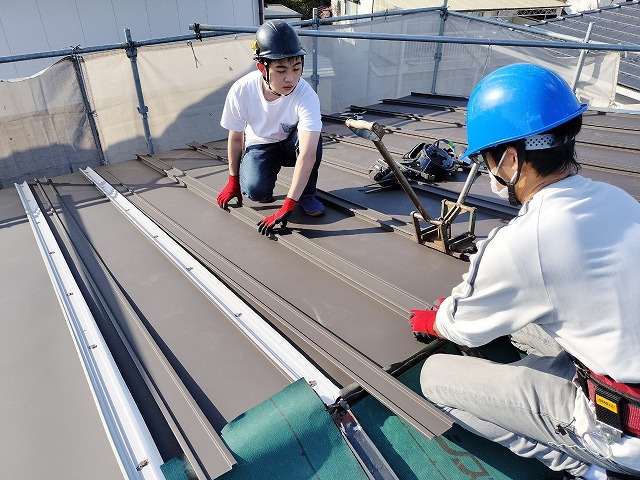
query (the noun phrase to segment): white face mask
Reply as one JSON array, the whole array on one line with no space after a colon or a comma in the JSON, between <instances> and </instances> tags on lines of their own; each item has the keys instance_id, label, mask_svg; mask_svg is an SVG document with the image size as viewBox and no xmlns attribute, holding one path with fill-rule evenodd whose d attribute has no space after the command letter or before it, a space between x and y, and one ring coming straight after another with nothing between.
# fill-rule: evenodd
<instances>
[{"instance_id":1,"label":"white face mask","mask_svg":"<svg viewBox=\"0 0 640 480\"><path fill-rule=\"evenodd\" d=\"M496 178L494 174L489 170L490 183L491 191L499 197L504 199L508 199L509 195L508 194L508 189L504 186L498 183Z\"/></svg>"},{"instance_id":2,"label":"white face mask","mask_svg":"<svg viewBox=\"0 0 640 480\"><path fill-rule=\"evenodd\" d=\"M503 199L509 199L509 193L507 187L499 184L494 173L488 169L490 180L491 191L499 197ZM505 157L507 151L506 149L496 167L495 172L497 173ZM511 183L515 178L518 172L516 172L507 183Z\"/></svg>"}]
</instances>

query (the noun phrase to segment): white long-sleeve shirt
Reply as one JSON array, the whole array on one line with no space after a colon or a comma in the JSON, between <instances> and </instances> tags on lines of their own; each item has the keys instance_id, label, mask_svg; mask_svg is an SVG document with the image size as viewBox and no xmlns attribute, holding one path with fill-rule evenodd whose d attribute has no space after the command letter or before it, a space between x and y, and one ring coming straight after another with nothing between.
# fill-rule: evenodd
<instances>
[{"instance_id":1,"label":"white long-sleeve shirt","mask_svg":"<svg viewBox=\"0 0 640 480\"><path fill-rule=\"evenodd\" d=\"M469 270L438 310L435 324L440 334L458 344L478 347L501 335L508 335L531 323L538 324L566 350L595 372L623 383L640 383L640 204L620 188L575 175L539 190L508 225L492 231L486 240L478 243L478 253L472 257ZM607 455L640 471L640 439L625 436L620 444L605 446L599 438L590 441ZM598 436L591 417L584 408L585 396L578 392L575 411L577 426L583 428L582 435Z\"/></svg>"}]
</instances>

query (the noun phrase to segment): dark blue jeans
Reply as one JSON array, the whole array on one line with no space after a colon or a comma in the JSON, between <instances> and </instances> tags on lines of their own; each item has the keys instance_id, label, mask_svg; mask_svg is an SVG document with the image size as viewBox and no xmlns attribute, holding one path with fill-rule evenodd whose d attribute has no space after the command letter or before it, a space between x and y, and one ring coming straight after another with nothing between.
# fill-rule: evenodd
<instances>
[{"instance_id":1,"label":"dark blue jeans","mask_svg":"<svg viewBox=\"0 0 640 480\"><path fill-rule=\"evenodd\" d=\"M291 167L295 166L299 150L298 133L295 129L287 139L276 143L253 145L247 148L242 159L240 169L240 182L242 194L254 201L268 200L273 194L278 173L282 167ZM308 181L303 191L302 196L315 195L319 167L322 155L322 140L319 139L316 154L316 160Z\"/></svg>"}]
</instances>

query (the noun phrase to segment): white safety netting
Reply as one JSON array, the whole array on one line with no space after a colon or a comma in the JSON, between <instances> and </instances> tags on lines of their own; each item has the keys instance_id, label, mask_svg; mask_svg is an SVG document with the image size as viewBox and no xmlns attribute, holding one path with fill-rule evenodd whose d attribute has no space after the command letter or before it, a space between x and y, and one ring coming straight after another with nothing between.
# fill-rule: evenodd
<instances>
[{"instance_id":1,"label":"white safety netting","mask_svg":"<svg viewBox=\"0 0 640 480\"><path fill-rule=\"evenodd\" d=\"M226 138L226 132L219 124L226 93L236 79L255 68L249 45L255 36L246 34L138 48L136 61L147 114L151 145L147 142L130 60L123 49L84 55L82 65L89 104L97 125L96 131L106 164L134 158L137 153L148 152L151 146L156 153L183 147L191 141L206 142ZM541 48L480 45L441 44L442 55L435 75L437 43L327 38L317 38L315 45L311 37L300 36L307 53L304 76L311 83L313 51L317 51L318 89L323 113L339 113L353 105L363 107L388 98L397 98L416 92L467 97L479 80L495 69L510 63L526 61L547 66L572 83L578 65L577 52L570 56L564 51ZM33 78L12 82L0 82L0 97L4 106L0 111L0 179L4 187L21 180L67 173L83 166L100 164L100 158L83 104L77 76L70 60L65 59ZM614 101L619 58L617 53L588 54L576 88L578 97L596 107L610 107ZM369 21L321 27L322 31L333 31L438 36L441 27L439 11L390 17ZM449 14L443 31L446 36L492 39L545 40L550 39Z\"/></svg>"},{"instance_id":2,"label":"white safety netting","mask_svg":"<svg viewBox=\"0 0 640 480\"><path fill-rule=\"evenodd\" d=\"M557 49L487 45L444 45L441 65L438 74L438 90L450 85L459 77L463 75L464 81L458 84L459 91L454 93L468 95L475 84L490 72L502 66L518 62L529 62L544 66L559 74L571 85L578 70L579 58L579 51L568 49ZM585 103L589 103L591 107L609 108L614 104L620 58L618 52L592 52L586 55L575 90L577 96ZM499 27L472 19L450 16L446 22L446 36L523 41L560 41L553 38ZM456 72L456 65L464 65L462 72ZM573 42L581 42L577 37Z\"/></svg>"},{"instance_id":3,"label":"white safety netting","mask_svg":"<svg viewBox=\"0 0 640 480\"><path fill-rule=\"evenodd\" d=\"M227 133L218 125L227 91L235 80L255 67L252 61L249 36L238 38L211 39L204 42L187 42L138 48L137 63L147 114L152 145L155 153L183 147L191 141L203 142L224 138ZM98 127L106 161L110 163L135 157L136 153L148 151L140 113L131 64L124 51L87 56L85 60L86 74L92 105L98 113Z\"/></svg>"},{"instance_id":4,"label":"white safety netting","mask_svg":"<svg viewBox=\"0 0 640 480\"><path fill-rule=\"evenodd\" d=\"M90 129L74 67L70 59L66 59L55 64L37 76L17 81L0 81L0 186L4 188L27 179L56 176L76 171L80 167L100 165L100 158Z\"/></svg>"},{"instance_id":5,"label":"white safety netting","mask_svg":"<svg viewBox=\"0 0 640 480\"><path fill-rule=\"evenodd\" d=\"M320 85L324 82L331 84L323 89L330 94L331 101L323 98L323 105L330 105L333 112L355 105L367 105L385 98L398 98L414 92L448 95L468 96L480 79L501 66L518 62L530 62L545 66L558 73L571 85L578 66L577 51L571 57L567 51L528 47L512 47L491 45L441 44L441 60L436 68L435 56L438 51L438 44L422 42L319 38L318 53L328 58L332 70L330 76L321 76ZM614 104L619 60L618 53L592 53L586 56L576 89L579 98L593 107L610 107ZM370 22L361 22L343 26L321 27L335 31L383 34L407 34L425 36L439 36L441 21L439 11L414 15L388 17ZM444 36L478 38L489 40L546 41L559 41L552 38L524 33L468 18L463 18L450 15L444 23ZM312 40L304 36L307 45Z\"/></svg>"}]
</instances>

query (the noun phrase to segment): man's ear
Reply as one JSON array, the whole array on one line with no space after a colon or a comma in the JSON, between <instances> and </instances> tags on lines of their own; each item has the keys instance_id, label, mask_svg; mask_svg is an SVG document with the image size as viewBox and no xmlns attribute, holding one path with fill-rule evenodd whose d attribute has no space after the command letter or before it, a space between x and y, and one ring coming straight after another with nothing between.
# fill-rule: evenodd
<instances>
[{"instance_id":1,"label":"man's ear","mask_svg":"<svg viewBox=\"0 0 640 480\"><path fill-rule=\"evenodd\" d=\"M505 161L502 163L507 165L511 170L515 172L518 167L518 153L517 148L511 146L507 147L507 152L505 156Z\"/></svg>"},{"instance_id":2,"label":"man's ear","mask_svg":"<svg viewBox=\"0 0 640 480\"><path fill-rule=\"evenodd\" d=\"M261 72L263 76L266 76L267 74L266 68L264 64L259 62L256 62L256 66L259 71Z\"/></svg>"}]
</instances>

